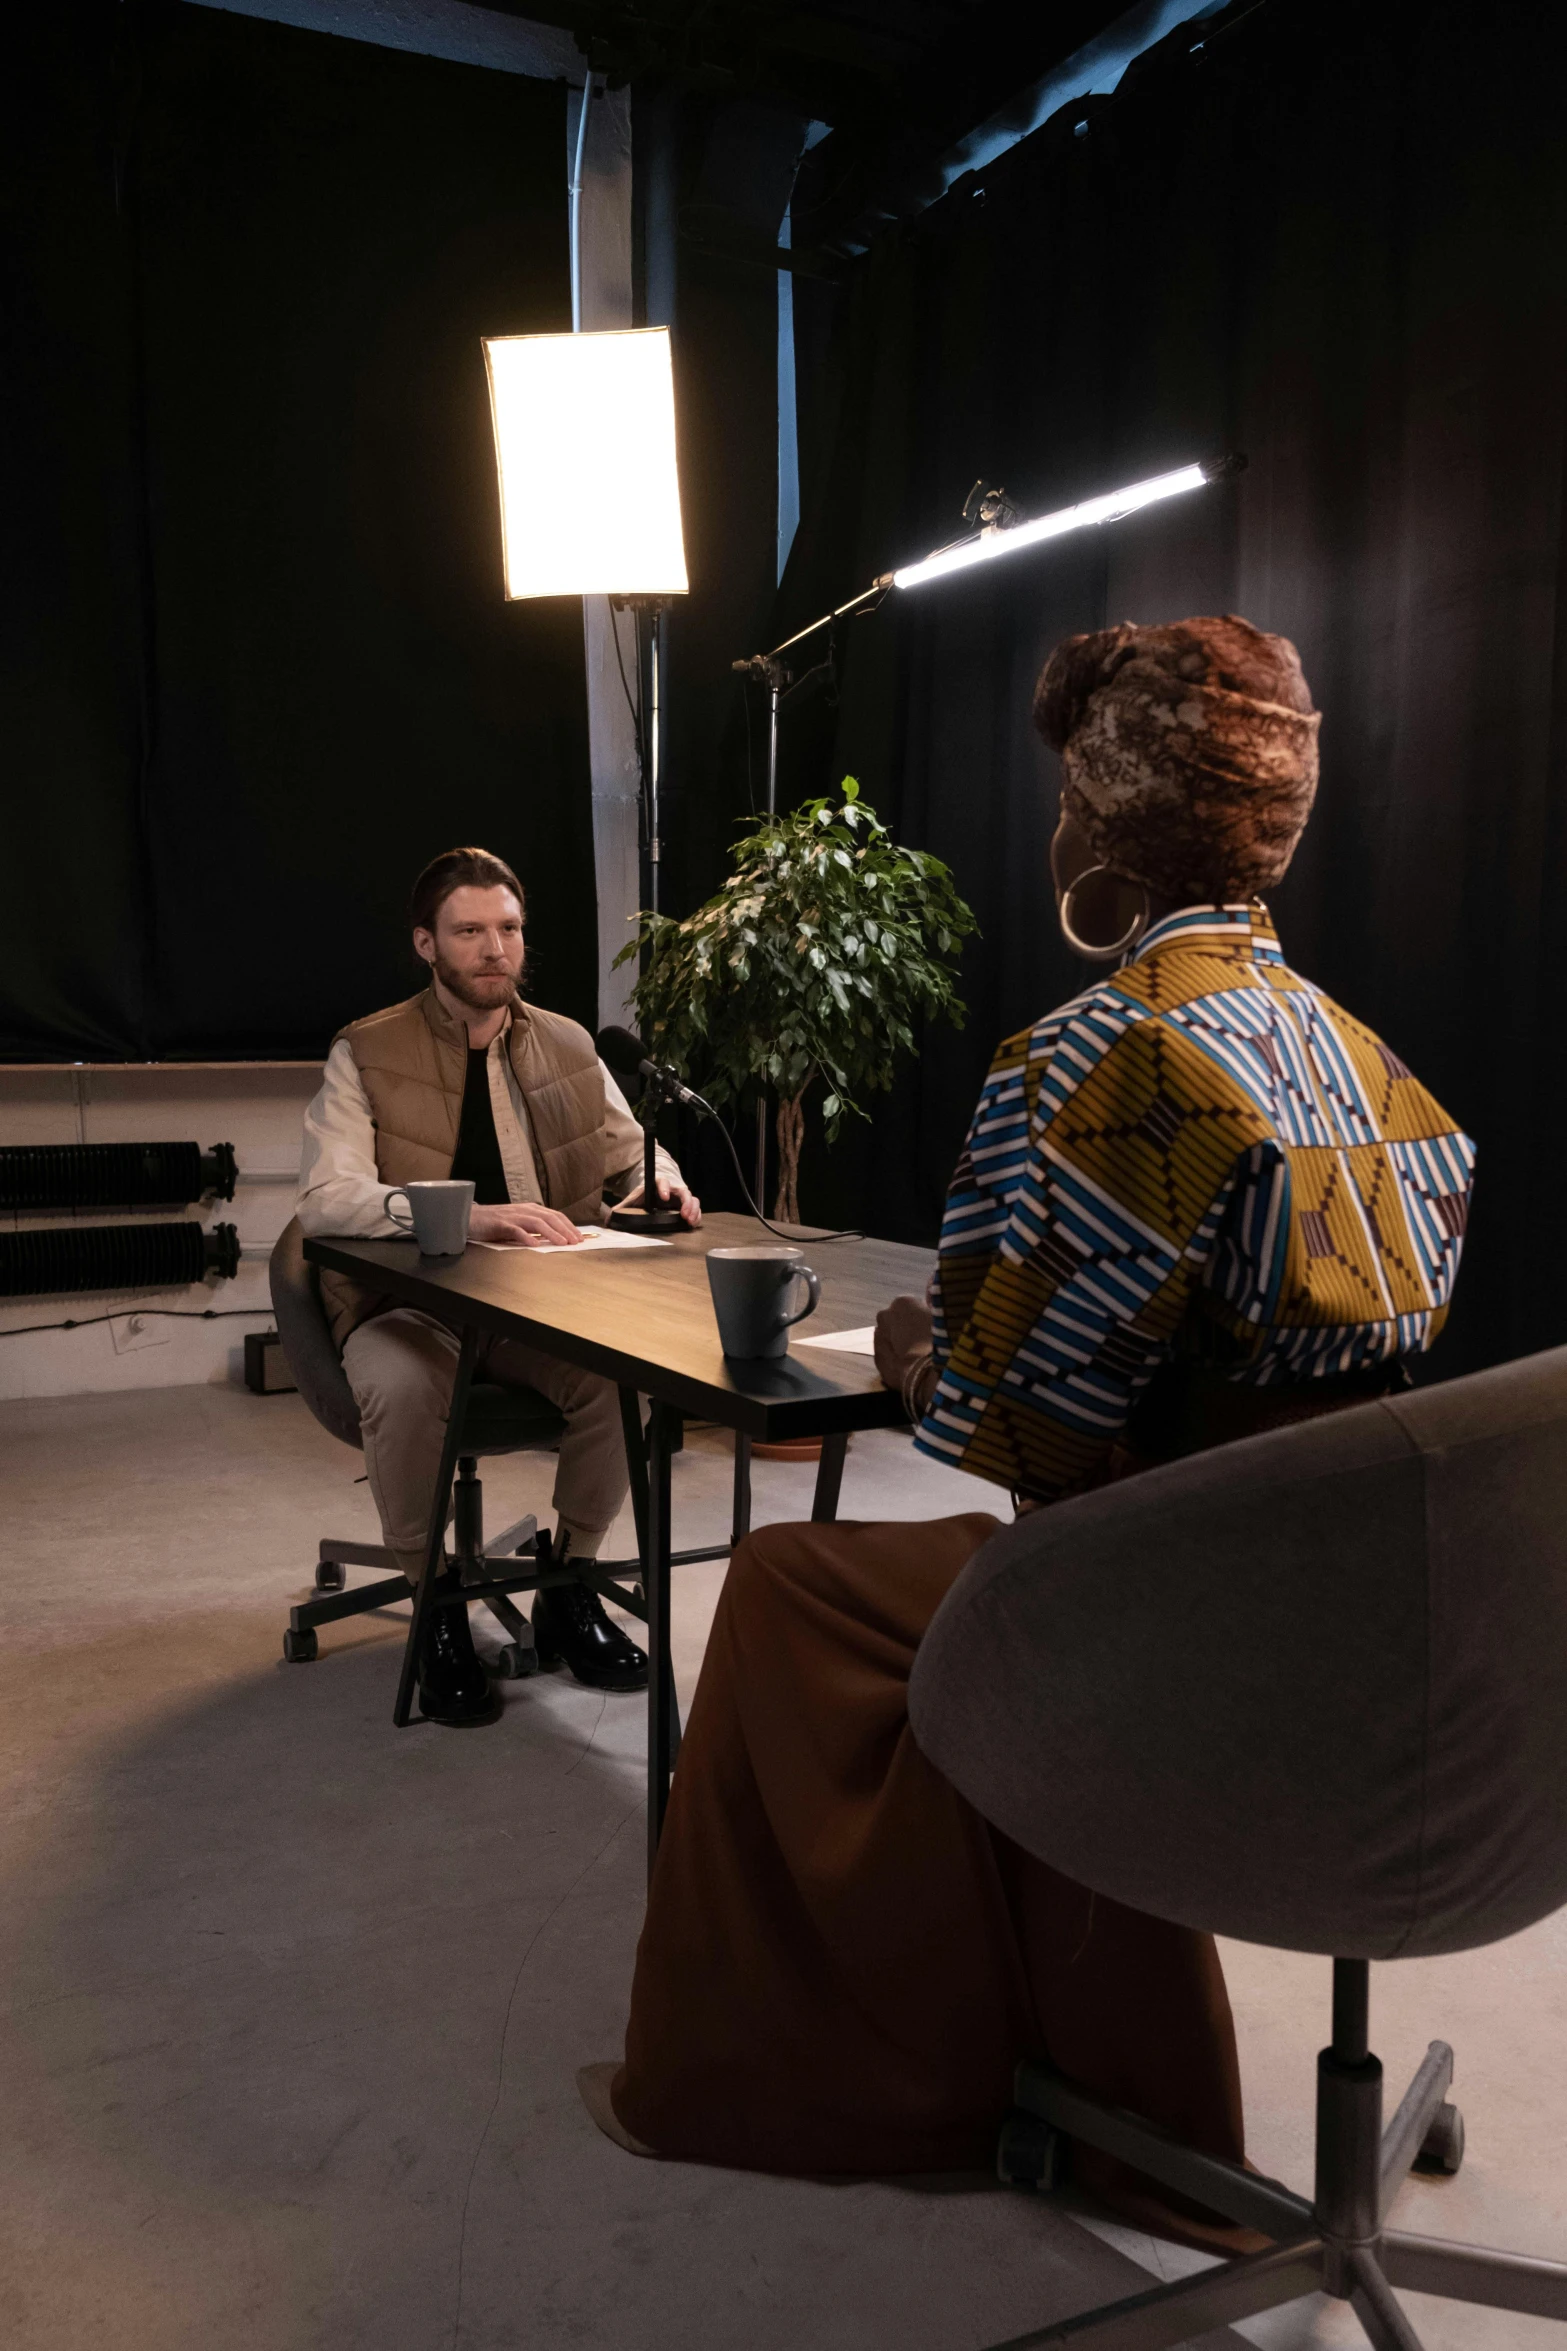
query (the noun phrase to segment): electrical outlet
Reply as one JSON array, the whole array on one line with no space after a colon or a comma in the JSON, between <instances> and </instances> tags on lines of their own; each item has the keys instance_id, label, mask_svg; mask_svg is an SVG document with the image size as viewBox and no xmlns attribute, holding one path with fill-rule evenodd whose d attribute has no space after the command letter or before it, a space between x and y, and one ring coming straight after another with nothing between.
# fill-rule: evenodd
<instances>
[{"instance_id":1,"label":"electrical outlet","mask_svg":"<svg viewBox=\"0 0 1567 2351\"><path fill-rule=\"evenodd\" d=\"M125 1315L113 1318L109 1325L115 1353L122 1354L168 1343L169 1334L163 1321L145 1313L133 1311Z\"/></svg>"}]
</instances>

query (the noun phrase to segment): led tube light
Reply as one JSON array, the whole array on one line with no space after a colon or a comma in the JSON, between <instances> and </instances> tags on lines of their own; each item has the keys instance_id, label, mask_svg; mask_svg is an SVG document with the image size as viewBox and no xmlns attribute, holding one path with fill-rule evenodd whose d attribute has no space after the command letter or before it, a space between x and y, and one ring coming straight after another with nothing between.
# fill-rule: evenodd
<instances>
[{"instance_id":1,"label":"led tube light","mask_svg":"<svg viewBox=\"0 0 1567 2351\"><path fill-rule=\"evenodd\" d=\"M894 571L891 582L900 589L907 589L1007 554L1018 552L1075 530L1116 520L1154 503L1204 486L1220 472L1222 466L1209 469L1196 463L1029 521L1006 527L990 527L973 537L938 551L923 560Z\"/></svg>"}]
</instances>

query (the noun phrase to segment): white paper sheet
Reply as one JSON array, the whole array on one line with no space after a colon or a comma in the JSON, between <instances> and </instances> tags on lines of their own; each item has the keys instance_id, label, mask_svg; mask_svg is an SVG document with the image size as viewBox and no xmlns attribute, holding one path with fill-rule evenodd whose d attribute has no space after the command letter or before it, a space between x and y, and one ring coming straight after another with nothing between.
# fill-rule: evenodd
<instances>
[{"instance_id":1,"label":"white paper sheet","mask_svg":"<svg viewBox=\"0 0 1567 2351\"><path fill-rule=\"evenodd\" d=\"M503 1252L527 1250L533 1253L565 1252L577 1250L612 1249L640 1249L648 1247L668 1247L670 1243L657 1237L598 1227L581 1227L582 1239L576 1243L543 1243L474 1241L471 1245Z\"/></svg>"},{"instance_id":2,"label":"white paper sheet","mask_svg":"<svg viewBox=\"0 0 1567 2351\"><path fill-rule=\"evenodd\" d=\"M803 1332L797 1334L794 1343L828 1348L870 1356L874 1355L875 1331L872 1325L863 1328L834 1333L814 1334Z\"/></svg>"}]
</instances>

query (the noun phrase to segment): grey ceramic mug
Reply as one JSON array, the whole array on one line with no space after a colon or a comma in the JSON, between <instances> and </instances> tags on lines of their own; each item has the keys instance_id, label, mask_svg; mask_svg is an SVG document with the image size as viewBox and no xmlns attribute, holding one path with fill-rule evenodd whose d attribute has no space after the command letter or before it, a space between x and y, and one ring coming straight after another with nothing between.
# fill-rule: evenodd
<instances>
[{"instance_id":1,"label":"grey ceramic mug","mask_svg":"<svg viewBox=\"0 0 1567 2351\"><path fill-rule=\"evenodd\" d=\"M743 1360L779 1358L787 1354L787 1330L817 1308L820 1294L819 1276L804 1262L802 1250L780 1243L711 1248L705 1259L724 1355ZM788 1312L788 1298L797 1279L806 1282L807 1300L795 1313Z\"/></svg>"},{"instance_id":2,"label":"grey ceramic mug","mask_svg":"<svg viewBox=\"0 0 1567 2351\"><path fill-rule=\"evenodd\" d=\"M471 1179L416 1181L388 1192L384 1213L403 1231L412 1232L423 1255L454 1256L465 1250L475 1186ZM410 1220L405 1223L392 1204L400 1197L407 1205Z\"/></svg>"}]
</instances>

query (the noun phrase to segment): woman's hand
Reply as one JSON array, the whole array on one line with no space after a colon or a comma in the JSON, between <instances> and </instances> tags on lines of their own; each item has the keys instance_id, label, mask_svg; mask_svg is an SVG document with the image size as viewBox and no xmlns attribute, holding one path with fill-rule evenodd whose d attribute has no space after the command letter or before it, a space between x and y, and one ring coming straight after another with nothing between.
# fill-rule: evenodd
<instances>
[{"instance_id":1,"label":"woman's hand","mask_svg":"<svg viewBox=\"0 0 1567 2351\"><path fill-rule=\"evenodd\" d=\"M932 1311L924 1300L904 1294L896 1298L876 1317L874 1350L876 1367L885 1385L903 1394L907 1403L911 1402L906 1386L909 1376L930 1359L933 1342Z\"/></svg>"},{"instance_id":2,"label":"woman's hand","mask_svg":"<svg viewBox=\"0 0 1567 2351\"><path fill-rule=\"evenodd\" d=\"M470 1212L469 1239L477 1241L495 1242L513 1246L577 1245L584 1236L564 1214L542 1204L507 1203L475 1205Z\"/></svg>"}]
</instances>

